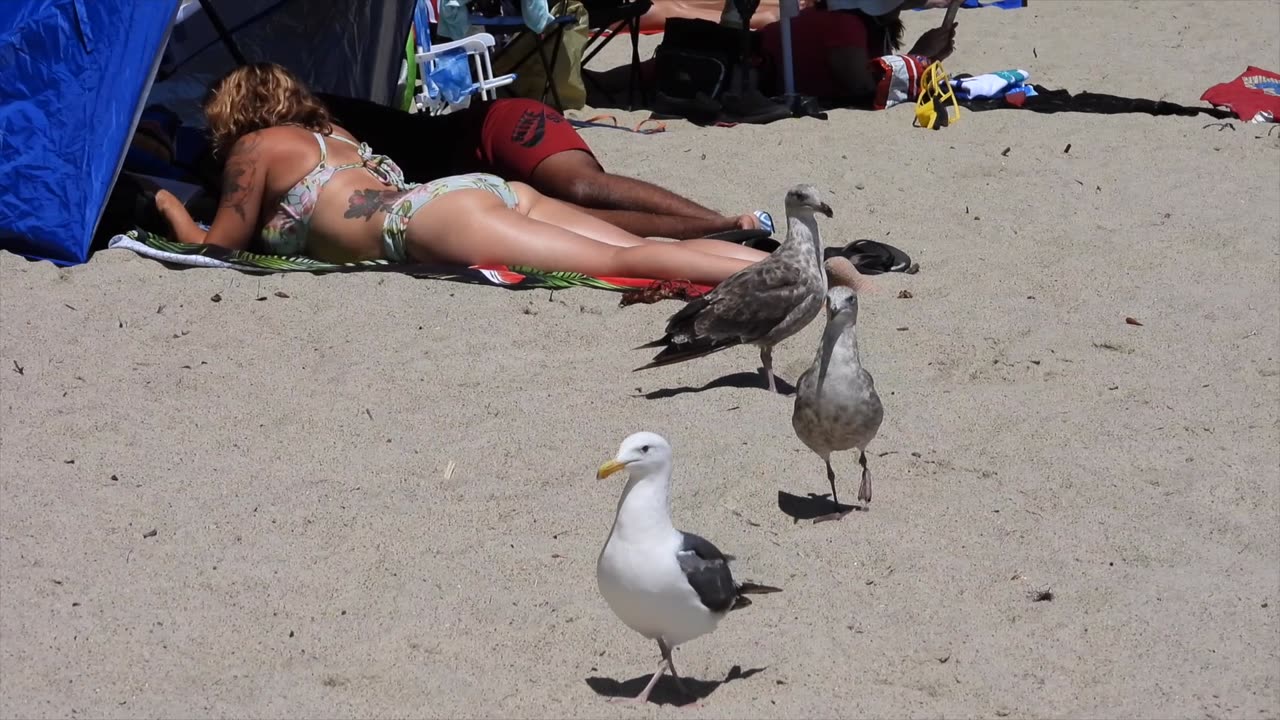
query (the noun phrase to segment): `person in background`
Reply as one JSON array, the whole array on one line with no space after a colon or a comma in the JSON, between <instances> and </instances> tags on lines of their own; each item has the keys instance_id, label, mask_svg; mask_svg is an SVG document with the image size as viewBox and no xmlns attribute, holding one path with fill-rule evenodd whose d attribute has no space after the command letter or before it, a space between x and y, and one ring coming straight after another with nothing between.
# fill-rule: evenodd
<instances>
[{"instance_id":1,"label":"person in background","mask_svg":"<svg viewBox=\"0 0 1280 720\"><path fill-rule=\"evenodd\" d=\"M870 64L875 58L899 53L903 43L904 28L901 12L919 7L945 7L949 0L820 0L791 19L794 78L798 94L816 97L830 105L865 107L870 105L879 79ZM906 54L926 57L930 62L944 60L955 50L955 27L954 23L949 29L935 28L924 32ZM773 69L778 90L782 87L781 73L783 68L780 23L773 23L759 30L761 51Z\"/></svg>"}]
</instances>

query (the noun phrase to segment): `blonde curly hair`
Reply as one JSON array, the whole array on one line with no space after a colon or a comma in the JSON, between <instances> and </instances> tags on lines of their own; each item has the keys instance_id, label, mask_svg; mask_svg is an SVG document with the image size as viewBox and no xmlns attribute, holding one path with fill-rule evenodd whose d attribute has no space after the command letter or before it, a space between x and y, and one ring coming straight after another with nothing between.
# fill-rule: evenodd
<instances>
[{"instance_id":1,"label":"blonde curly hair","mask_svg":"<svg viewBox=\"0 0 1280 720\"><path fill-rule=\"evenodd\" d=\"M245 134L277 125L294 124L327 135L332 132L332 120L328 110L297 77L282 66L272 63L255 63L237 67L212 84L203 102L203 109L206 117L215 155L223 155Z\"/></svg>"}]
</instances>

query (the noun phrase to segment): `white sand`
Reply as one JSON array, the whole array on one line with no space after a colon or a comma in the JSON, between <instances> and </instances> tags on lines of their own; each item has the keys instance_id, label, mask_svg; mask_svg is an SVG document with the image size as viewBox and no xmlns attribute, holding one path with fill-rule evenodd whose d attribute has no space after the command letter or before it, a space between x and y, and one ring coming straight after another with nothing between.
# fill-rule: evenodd
<instances>
[{"instance_id":1,"label":"white sand","mask_svg":"<svg viewBox=\"0 0 1280 720\"><path fill-rule=\"evenodd\" d=\"M0 255L0 715L7 717L1280 717L1280 135L1255 126L1202 130L1208 119L985 112L938 133L911 128L908 109L731 129L698 129L679 122L655 137L586 130L609 169L658 181L729 211L779 207L786 186L806 180L829 190L837 216L823 226L828 241L886 237L922 262L921 274L886 276L861 304L862 349L888 410L875 450L876 503L838 524L796 525L777 508L778 493L826 492L821 463L791 434L790 401L750 387L674 393L758 367L753 350L735 350L687 365L632 375L674 303L617 309L617 295L591 290L522 293L381 275L252 277L233 272L170 269L118 250L70 271ZM664 432L677 448L675 518L738 556L737 575L785 587L677 652L681 671L703 681L723 680L734 665L761 672L720 685L697 709L613 707L592 689L622 680L633 693L656 664L657 650L616 621L595 590L594 560L607 534L622 480L596 481L592 471L637 429ZM1280 3L1035 2L1026 11L963 11L954 72L1024 67L1045 85L1195 103L1203 90L1255 64L1277 69ZM780 375L791 380L809 363L820 329L817 324L775 351ZM856 457L837 461L845 494L856 494ZM912 36L941 15L910 15ZM1036 604L1026 593L1047 586L1056 598Z\"/></svg>"}]
</instances>

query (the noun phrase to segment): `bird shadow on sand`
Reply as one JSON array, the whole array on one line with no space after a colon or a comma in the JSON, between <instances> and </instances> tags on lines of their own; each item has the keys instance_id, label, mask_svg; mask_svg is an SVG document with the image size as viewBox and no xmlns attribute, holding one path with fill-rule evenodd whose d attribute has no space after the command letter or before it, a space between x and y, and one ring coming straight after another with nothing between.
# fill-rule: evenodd
<instances>
[{"instance_id":1,"label":"bird shadow on sand","mask_svg":"<svg viewBox=\"0 0 1280 720\"><path fill-rule=\"evenodd\" d=\"M684 694L669 675L665 674L659 680L649 697L649 702L660 705L684 706L706 699L722 685L735 680L745 679L763 671L767 668L754 668L744 671L740 666L734 665L723 681L702 681L683 676L682 681L691 694ZM588 677L586 682L596 694L607 698L628 699L637 697L651 679L651 673L622 682L606 677Z\"/></svg>"},{"instance_id":2,"label":"bird shadow on sand","mask_svg":"<svg viewBox=\"0 0 1280 720\"><path fill-rule=\"evenodd\" d=\"M665 399L689 393L698 393L716 389L727 388L767 390L767 384L762 371L755 373L742 372L729 374L716 379L700 387L694 387L686 386L674 388L665 388L643 393L642 397L650 400ZM779 394L789 396L794 395L795 387L781 378L774 377Z\"/></svg>"},{"instance_id":3,"label":"bird shadow on sand","mask_svg":"<svg viewBox=\"0 0 1280 720\"><path fill-rule=\"evenodd\" d=\"M809 493L807 497L796 496L781 490L778 493L778 508L796 522L803 520L811 520L837 512L864 511L866 507L858 505L833 504L829 494L821 494Z\"/></svg>"}]
</instances>

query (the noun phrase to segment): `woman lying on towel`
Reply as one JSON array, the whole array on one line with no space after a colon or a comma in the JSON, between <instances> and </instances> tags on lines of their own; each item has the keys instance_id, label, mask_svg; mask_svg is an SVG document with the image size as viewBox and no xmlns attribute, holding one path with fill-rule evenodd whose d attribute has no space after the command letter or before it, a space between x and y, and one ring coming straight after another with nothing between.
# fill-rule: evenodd
<instances>
[{"instance_id":1,"label":"woman lying on towel","mask_svg":"<svg viewBox=\"0 0 1280 720\"><path fill-rule=\"evenodd\" d=\"M573 271L595 276L636 277L715 284L767 254L731 243L705 239L665 242L637 237L520 184L486 174L458 175L423 184L408 184L392 160L376 154L332 121L327 110L298 79L279 65L261 63L238 67L213 85L203 105L215 151L227 155L220 205L208 232L196 224L177 197L165 191L157 192L156 203L178 241L260 251L280 255L303 255L332 263L381 258L396 262L525 266L547 271Z\"/></svg>"}]
</instances>

